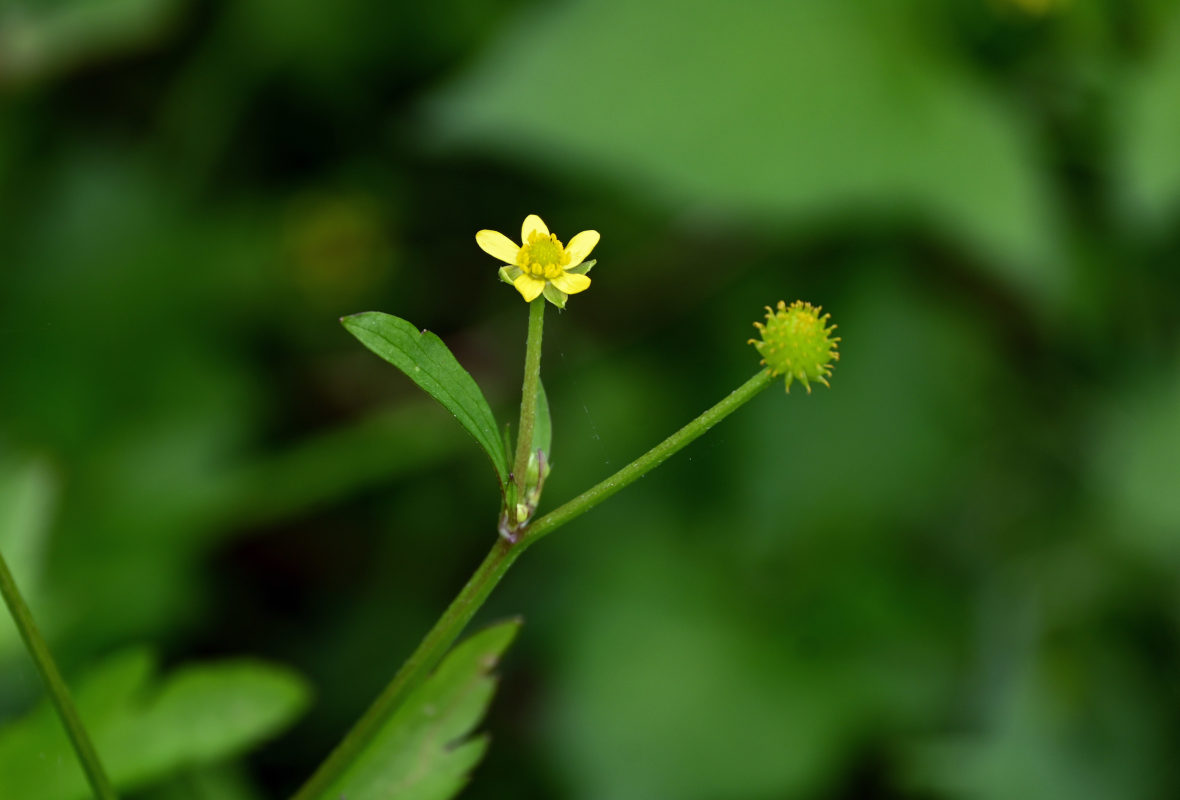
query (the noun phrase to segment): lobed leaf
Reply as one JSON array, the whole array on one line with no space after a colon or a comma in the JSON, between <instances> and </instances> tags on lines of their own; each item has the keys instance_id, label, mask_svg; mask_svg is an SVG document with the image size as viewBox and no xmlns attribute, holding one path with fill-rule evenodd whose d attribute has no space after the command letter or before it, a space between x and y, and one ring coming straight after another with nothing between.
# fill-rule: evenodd
<instances>
[{"instance_id":1,"label":"lobed leaf","mask_svg":"<svg viewBox=\"0 0 1180 800\"><path fill-rule=\"evenodd\" d=\"M109 659L79 681L75 693L77 706L114 785L122 791L145 786L183 770L218 762L242 752L288 726L306 707L310 692L302 678L285 668L247 660L182 667L153 686L154 658L145 650L128 650ZM85 800L92 795L59 722L46 701L28 715L0 729L0 797L45 800Z\"/></svg>"},{"instance_id":2,"label":"lobed leaf","mask_svg":"<svg viewBox=\"0 0 1180 800\"><path fill-rule=\"evenodd\" d=\"M470 772L483 756L488 744L486 736L467 738L484 715L494 693L497 680L490 674L516 635L521 621L512 619L479 632L458 645L425 683L418 687L345 772L319 796L320 800L393 800L446 800L456 795L466 784Z\"/></svg>"}]
</instances>

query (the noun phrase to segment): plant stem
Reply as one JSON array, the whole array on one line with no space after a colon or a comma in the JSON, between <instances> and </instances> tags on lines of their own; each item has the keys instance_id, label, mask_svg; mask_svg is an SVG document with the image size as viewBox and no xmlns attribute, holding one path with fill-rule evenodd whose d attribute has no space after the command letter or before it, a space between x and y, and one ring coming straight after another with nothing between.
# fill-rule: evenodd
<instances>
[{"instance_id":1,"label":"plant stem","mask_svg":"<svg viewBox=\"0 0 1180 800\"><path fill-rule=\"evenodd\" d=\"M539 296L530 303L520 418L518 427L515 459L513 472L518 502L525 496L526 483L529 461L532 454L532 445L535 420L541 356L544 314L546 302L544 296ZM514 526L525 521L516 518L516 508L510 508L509 517Z\"/></svg>"},{"instance_id":2,"label":"plant stem","mask_svg":"<svg viewBox=\"0 0 1180 800\"><path fill-rule=\"evenodd\" d=\"M0 590L28 651L38 670L95 795L98 800L117 800L117 796L109 780L75 707L69 691L30 612L21 595L2 555L0 555Z\"/></svg>"},{"instance_id":3,"label":"plant stem","mask_svg":"<svg viewBox=\"0 0 1180 800\"><path fill-rule=\"evenodd\" d=\"M400 707L408 695L421 684L442 659L470 620L524 548L498 537L494 546L460 592L395 676L346 736L291 800L320 800L330 797L327 793L342 776Z\"/></svg>"},{"instance_id":4,"label":"plant stem","mask_svg":"<svg viewBox=\"0 0 1180 800\"><path fill-rule=\"evenodd\" d=\"M658 466L671 456L696 439L770 385L773 378L769 369L764 369L733 391L729 395L643 455L604 480L528 526L523 535L521 543L528 545L582 514Z\"/></svg>"},{"instance_id":5,"label":"plant stem","mask_svg":"<svg viewBox=\"0 0 1180 800\"><path fill-rule=\"evenodd\" d=\"M381 694L292 800L329 800L328 790L340 779L413 690L418 687L441 661L464 628L508 570L524 550L543 536L580 515L639 478L693 441L767 387L773 379L769 371L764 369L698 417L658 445L605 480L525 528L521 538L514 543L500 536L472 577ZM526 417L531 441L532 416L535 410L535 390L540 351L542 309L535 305L544 299L538 298L531 310L529 343L527 352L524 396L534 398L534 403L522 403L521 437L524 441Z\"/></svg>"}]
</instances>

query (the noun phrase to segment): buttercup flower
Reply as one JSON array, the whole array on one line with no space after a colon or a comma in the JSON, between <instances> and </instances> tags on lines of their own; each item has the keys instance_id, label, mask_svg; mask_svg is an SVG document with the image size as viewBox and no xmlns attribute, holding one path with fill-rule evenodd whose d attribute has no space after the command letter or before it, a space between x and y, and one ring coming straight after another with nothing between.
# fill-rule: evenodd
<instances>
[{"instance_id":1,"label":"buttercup flower","mask_svg":"<svg viewBox=\"0 0 1180 800\"><path fill-rule=\"evenodd\" d=\"M584 261L601 238L599 233L593 230L583 231L572 238L567 246L551 233L539 216L531 214L525 218L521 233L522 244L518 246L506 236L496 231L482 230L476 234L476 240L481 249L509 265L500 269L501 278L515 287L526 301L531 302L544 292L547 300L563 308L568 295L584 291L592 283L586 274L595 263Z\"/></svg>"}]
</instances>

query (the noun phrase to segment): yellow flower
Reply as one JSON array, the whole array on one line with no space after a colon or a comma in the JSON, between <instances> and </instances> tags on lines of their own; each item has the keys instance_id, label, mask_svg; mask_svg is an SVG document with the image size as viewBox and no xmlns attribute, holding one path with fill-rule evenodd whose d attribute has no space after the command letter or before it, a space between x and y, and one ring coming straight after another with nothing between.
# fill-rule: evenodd
<instances>
[{"instance_id":1,"label":"yellow flower","mask_svg":"<svg viewBox=\"0 0 1180 800\"><path fill-rule=\"evenodd\" d=\"M506 236L496 231L482 230L476 234L476 240L481 249L509 265L500 269L501 278L515 287L526 301L531 302L544 292L547 300L564 308L566 296L583 291L589 287L591 280L586 274L594 263L584 261L600 239L599 232L590 230L579 233L565 246L547 227L540 217L531 214L525 218L522 228L522 244L518 246Z\"/></svg>"}]
</instances>

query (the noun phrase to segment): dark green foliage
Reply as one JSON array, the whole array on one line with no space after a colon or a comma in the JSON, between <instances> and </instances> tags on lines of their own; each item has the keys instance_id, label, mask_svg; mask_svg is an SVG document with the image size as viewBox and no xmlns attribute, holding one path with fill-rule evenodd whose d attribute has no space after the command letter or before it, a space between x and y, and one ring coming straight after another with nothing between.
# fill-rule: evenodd
<instances>
[{"instance_id":1,"label":"dark green foliage","mask_svg":"<svg viewBox=\"0 0 1180 800\"><path fill-rule=\"evenodd\" d=\"M830 392L767 392L677 459L554 536L516 565L486 613L530 620L486 725L496 741L463 797L592 800L919 797L977 800L1180 797L1172 756L1180 740L1175 698L1180 449L1180 133L1180 10L1169 0L1074 2L1037 16L1005 0L762 3L559 2L116 3L86 42L57 20L83 0L13 3L0 17L0 41L46 42L36 69L6 69L14 49L0 50L0 472L33 459L37 473L0 500L0 520L28 518L11 561L71 681L130 641L158 643L169 663L241 654L291 665L318 689L305 723L253 755L142 783L144 797L283 796L302 782L399 665L494 539L496 488L461 431L405 380L341 333L336 319L366 308L395 313L439 333L502 420L514 423L525 329L524 307L471 238L539 212L557 230L600 230L592 288L547 318L543 376L561 453L538 510L543 514L636 456L752 374L758 358L746 342L765 305L800 297L831 311L844 341ZM6 630L0 633L0 719L19 720L41 696L36 677Z\"/></svg>"}]
</instances>

